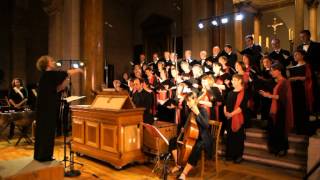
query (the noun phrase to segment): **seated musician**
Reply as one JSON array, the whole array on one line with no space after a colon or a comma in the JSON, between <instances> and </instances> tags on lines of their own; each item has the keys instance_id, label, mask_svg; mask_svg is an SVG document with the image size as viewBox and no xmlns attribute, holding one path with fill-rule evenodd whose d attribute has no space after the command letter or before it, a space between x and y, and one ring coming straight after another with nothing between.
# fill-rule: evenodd
<instances>
[{"instance_id":1,"label":"seated musician","mask_svg":"<svg viewBox=\"0 0 320 180\"><path fill-rule=\"evenodd\" d=\"M213 142L208 130L208 116L206 111L204 108L198 107L198 103L197 95L193 92L191 92L187 94L185 98L187 105L190 110L190 112L189 116L194 115L194 120L195 120L198 127L199 135L192 149L190 156L188 157L188 161L178 179L185 179L191 169L196 166L198 160L199 160L201 153L202 148L205 148L206 154L209 158L211 158L213 149L212 148ZM178 163L182 157L178 157L178 150L172 148L172 144L171 143L172 153L176 163L176 165L171 171L172 173L176 172L181 169L181 167ZM186 125L182 131L187 131L188 126L189 122L186 122ZM192 121L192 118L189 118L188 121ZM184 134L184 138L188 138L185 136ZM178 140L179 142L179 138L178 136Z\"/></svg>"},{"instance_id":2,"label":"seated musician","mask_svg":"<svg viewBox=\"0 0 320 180\"><path fill-rule=\"evenodd\" d=\"M152 93L147 92L143 87L145 82L144 81L143 79L139 78L135 78L134 81L134 88L135 90L133 94L132 95L132 100L136 107L141 107L145 108L145 110L143 116L143 120L144 122L149 124L153 124L152 106L153 102L153 97Z\"/></svg>"},{"instance_id":3,"label":"seated musician","mask_svg":"<svg viewBox=\"0 0 320 180\"><path fill-rule=\"evenodd\" d=\"M8 94L8 100L10 105L10 109L17 111L20 111L24 110L25 107L28 100L28 95L27 90L24 86L23 88L23 83L21 79L19 78L14 78L11 84L11 87ZM14 122L11 122L10 125L10 130L9 134L8 139L11 139L14 135L14 130L15 126Z\"/></svg>"}]
</instances>

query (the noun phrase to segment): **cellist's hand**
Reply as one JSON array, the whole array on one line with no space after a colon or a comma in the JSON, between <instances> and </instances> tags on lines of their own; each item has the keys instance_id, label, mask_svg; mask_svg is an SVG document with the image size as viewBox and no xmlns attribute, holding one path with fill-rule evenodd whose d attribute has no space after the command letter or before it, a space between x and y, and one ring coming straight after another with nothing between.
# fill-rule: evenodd
<instances>
[{"instance_id":1,"label":"cellist's hand","mask_svg":"<svg viewBox=\"0 0 320 180\"><path fill-rule=\"evenodd\" d=\"M200 114L199 107L198 109L197 105L195 105L190 108L196 115Z\"/></svg>"}]
</instances>

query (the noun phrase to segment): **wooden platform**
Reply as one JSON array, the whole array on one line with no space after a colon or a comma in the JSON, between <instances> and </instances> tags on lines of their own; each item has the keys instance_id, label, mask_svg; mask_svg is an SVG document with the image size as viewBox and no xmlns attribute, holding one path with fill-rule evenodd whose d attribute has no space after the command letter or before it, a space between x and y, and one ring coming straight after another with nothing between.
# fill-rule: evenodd
<instances>
[{"instance_id":1,"label":"wooden platform","mask_svg":"<svg viewBox=\"0 0 320 180\"><path fill-rule=\"evenodd\" d=\"M63 180L64 178L64 169L62 164L56 161L46 162L41 162L36 161L31 157L24 157L26 158L22 158L13 160L4 161L0 161L0 180L55 180Z\"/></svg>"}]
</instances>

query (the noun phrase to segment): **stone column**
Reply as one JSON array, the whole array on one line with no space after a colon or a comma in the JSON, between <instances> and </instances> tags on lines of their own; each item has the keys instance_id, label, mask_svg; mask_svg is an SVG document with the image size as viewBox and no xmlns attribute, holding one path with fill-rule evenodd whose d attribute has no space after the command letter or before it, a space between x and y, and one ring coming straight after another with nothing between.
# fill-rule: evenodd
<instances>
[{"instance_id":1,"label":"stone column","mask_svg":"<svg viewBox=\"0 0 320 180\"><path fill-rule=\"evenodd\" d=\"M44 10L49 16L49 27L48 48L48 54L56 59L61 59L62 57L62 48L61 44L62 40L62 34L63 4L63 0L44 0Z\"/></svg>"},{"instance_id":2,"label":"stone column","mask_svg":"<svg viewBox=\"0 0 320 180\"><path fill-rule=\"evenodd\" d=\"M104 22L103 13L103 0L82 0L83 14L83 45L82 43L83 51L83 57L86 64L84 78L85 90L85 94L87 97L87 103L91 103L93 99L92 91L100 90L103 82L104 57L104 45L103 26Z\"/></svg>"},{"instance_id":3,"label":"stone column","mask_svg":"<svg viewBox=\"0 0 320 180\"><path fill-rule=\"evenodd\" d=\"M242 51L243 47L243 37L244 39L243 32L243 22L241 21L234 20L234 50ZM234 4L234 12L239 12L240 6L242 5L236 4Z\"/></svg>"},{"instance_id":4,"label":"stone column","mask_svg":"<svg viewBox=\"0 0 320 180\"><path fill-rule=\"evenodd\" d=\"M257 13L256 15L255 13L254 20L254 42L257 43L258 41L259 35L261 35L261 29L260 31L261 25L261 18L262 14L261 13Z\"/></svg>"},{"instance_id":5,"label":"stone column","mask_svg":"<svg viewBox=\"0 0 320 180\"><path fill-rule=\"evenodd\" d=\"M182 14L183 18L183 50L192 50L192 58L199 58L199 52L202 50L207 50L210 55L210 50L212 46L211 30L210 23L205 25L204 29L198 29L198 21L201 19L205 19L212 16L212 4L211 0L204 0L200 1L196 0L185 0L183 3L183 10ZM194 9L199 9L195 12Z\"/></svg>"},{"instance_id":6,"label":"stone column","mask_svg":"<svg viewBox=\"0 0 320 180\"><path fill-rule=\"evenodd\" d=\"M294 34L294 46L296 46L300 43L299 32L304 29L304 0L295 0L295 17Z\"/></svg>"},{"instance_id":7,"label":"stone column","mask_svg":"<svg viewBox=\"0 0 320 180\"><path fill-rule=\"evenodd\" d=\"M62 52L62 57L65 61L64 62L68 64L68 65L68 69L73 60L81 60L80 55L80 0L64 0L63 27L62 26L63 33L62 37L61 46L63 47ZM71 78L71 84L72 82L71 90L71 94L74 95L82 95L83 93L82 82L82 75L78 74ZM70 62L68 63L68 61L72 61Z\"/></svg>"},{"instance_id":8,"label":"stone column","mask_svg":"<svg viewBox=\"0 0 320 180\"><path fill-rule=\"evenodd\" d=\"M317 14L319 2L318 0L314 0L312 3L308 4L309 14L309 29L311 33L311 40L316 41L317 41L318 32L317 29L317 22L318 18L317 20L318 12Z\"/></svg>"}]
</instances>

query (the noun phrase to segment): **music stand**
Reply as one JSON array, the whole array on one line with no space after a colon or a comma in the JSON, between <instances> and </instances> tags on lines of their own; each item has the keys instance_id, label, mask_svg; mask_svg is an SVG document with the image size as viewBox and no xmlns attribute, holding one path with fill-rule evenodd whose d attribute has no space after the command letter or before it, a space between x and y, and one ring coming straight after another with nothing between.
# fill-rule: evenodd
<instances>
[{"instance_id":1,"label":"music stand","mask_svg":"<svg viewBox=\"0 0 320 180\"><path fill-rule=\"evenodd\" d=\"M143 125L149 134L154 137L162 139L169 147L169 142L165 136L160 132L158 128L152 125L145 123L143 123ZM168 179L167 178L168 172L169 172L167 164L167 160L168 160L171 154L169 151L164 157L163 171L162 176L164 180ZM157 140L156 144L157 142L157 161L152 171L153 173L155 170L155 169L159 168L160 164L160 156L159 147L159 143Z\"/></svg>"},{"instance_id":2,"label":"music stand","mask_svg":"<svg viewBox=\"0 0 320 180\"><path fill-rule=\"evenodd\" d=\"M76 162L74 162L74 157L73 152L71 146L71 142L69 142L70 156L70 158L67 157L66 153L67 140L66 140L68 132L68 127L69 113L69 105L71 102L85 98L85 96L71 96L63 98L62 99L62 103L60 109L60 117L62 118L64 141L64 160L63 158L64 164L64 176L67 177L75 177L81 175L81 172L78 170L74 170L74 163L81 164L79 165L83 166L83 164ZM65 109L67 106L67 116L68 118L65 118ZM69 161L69 171L66 171L67 167L67 161Z\"/></svg>"}]
</instances>

